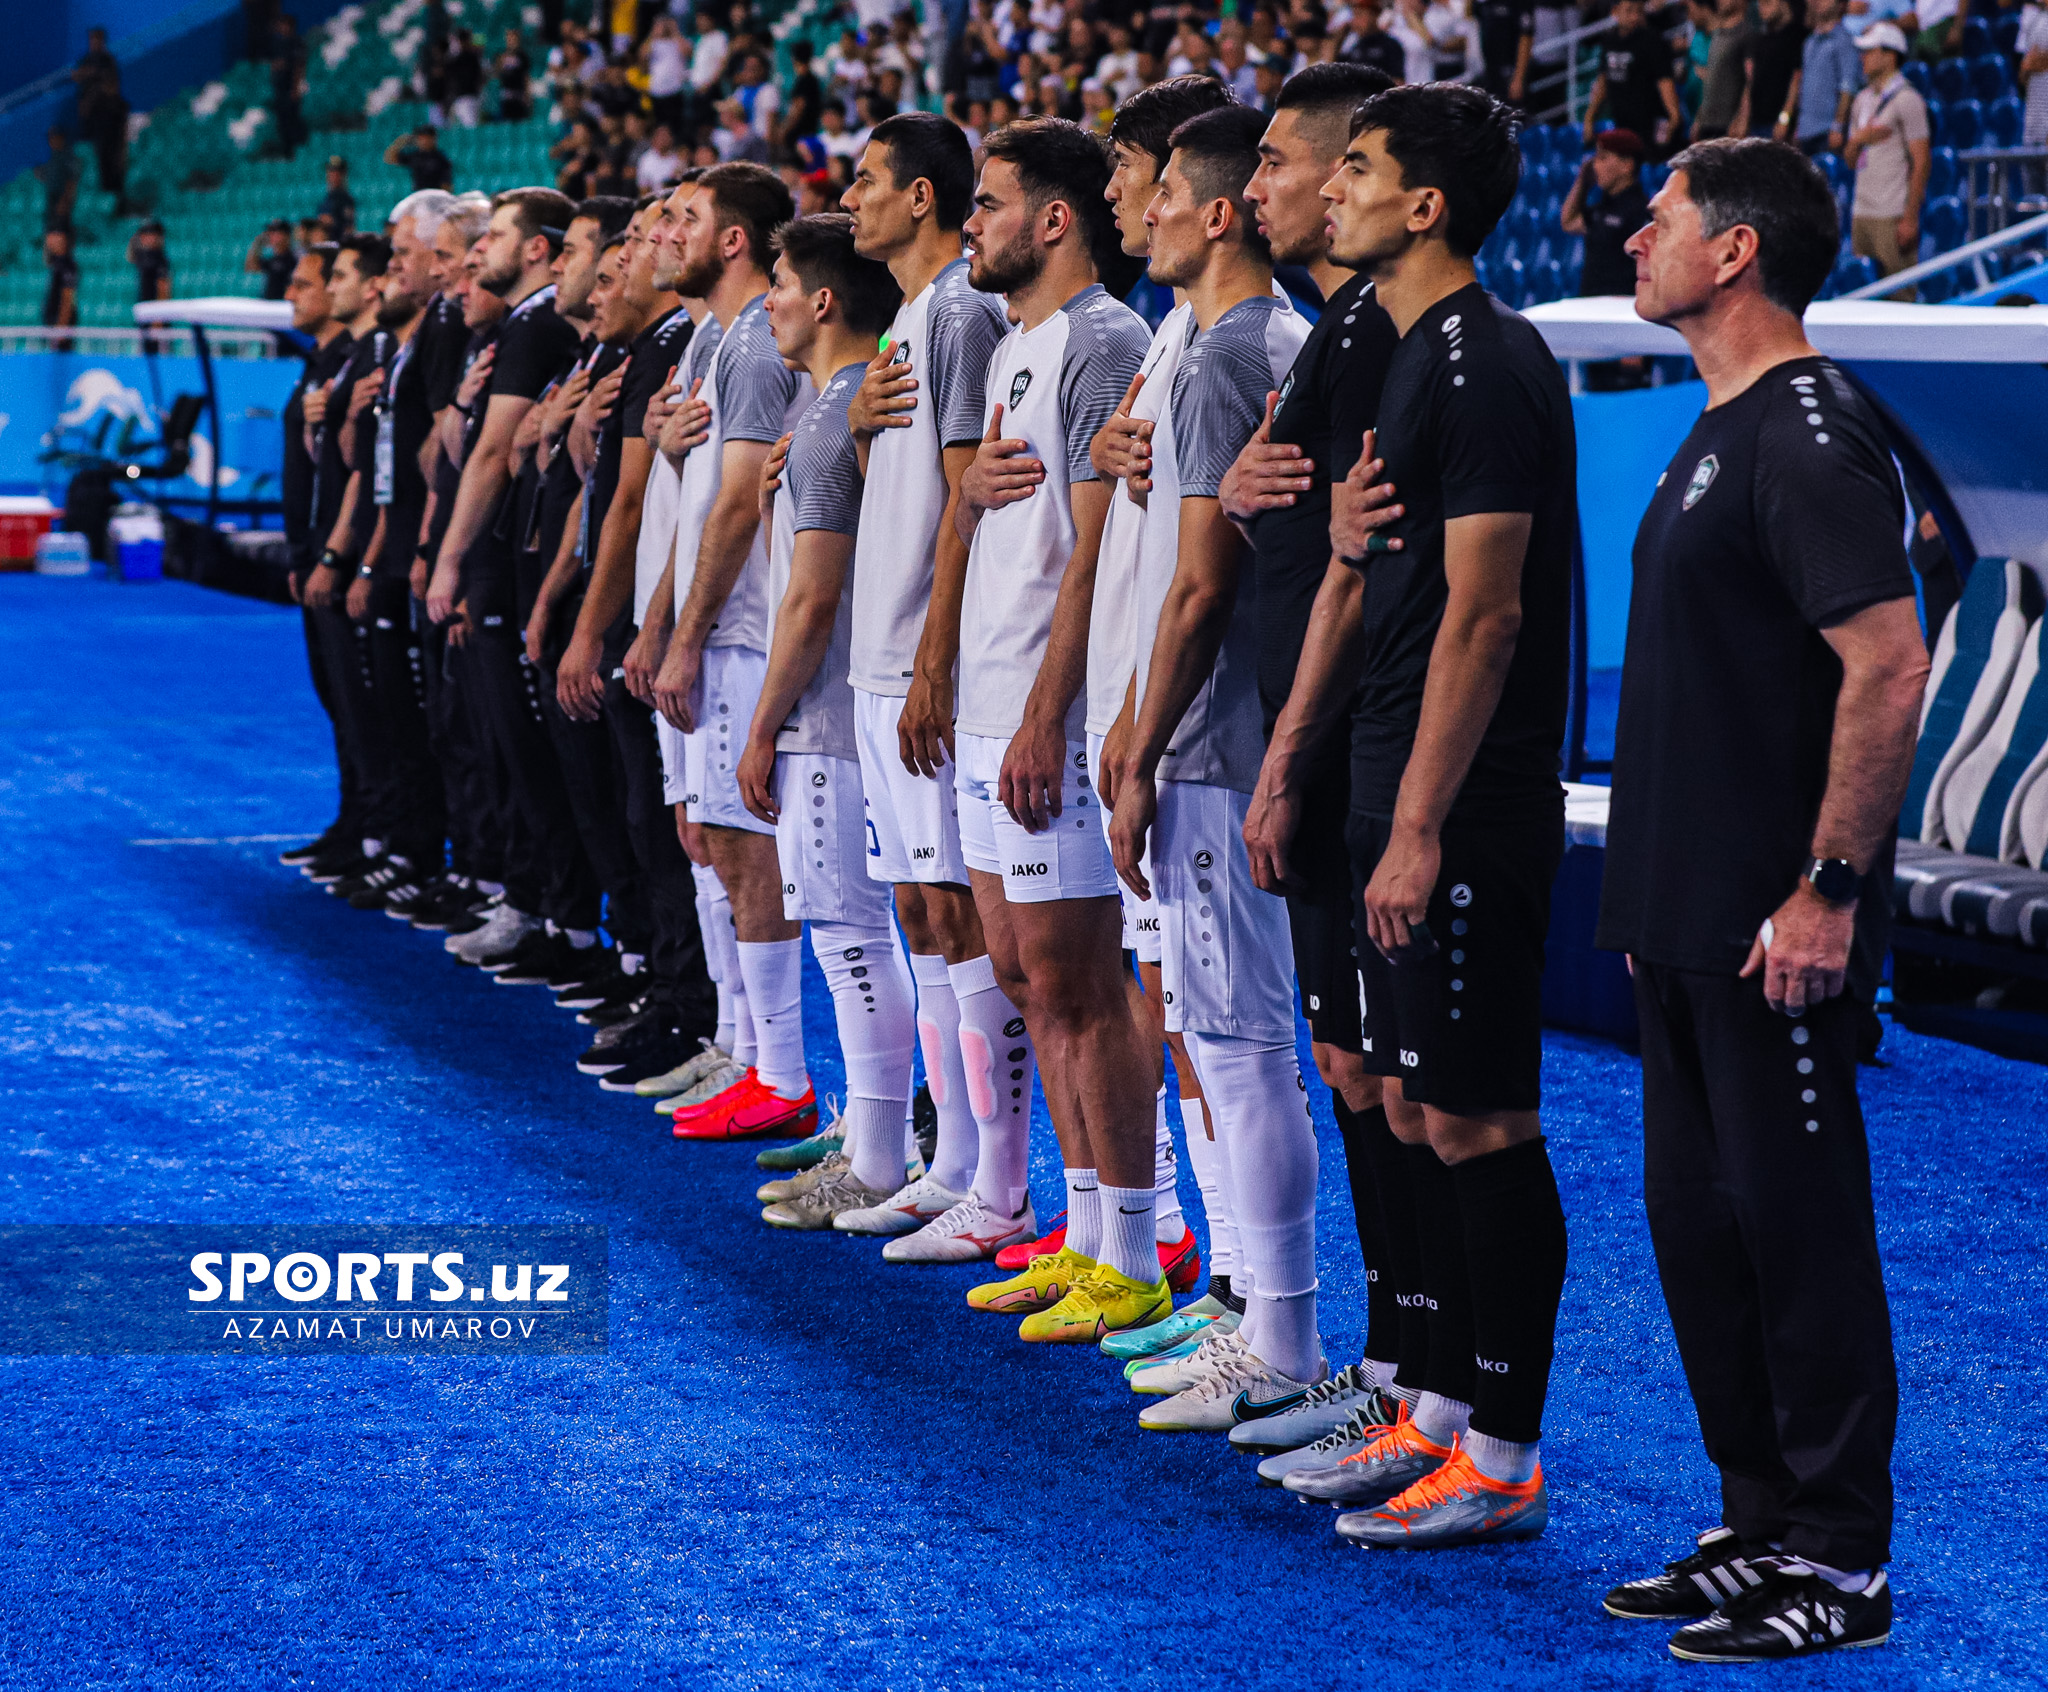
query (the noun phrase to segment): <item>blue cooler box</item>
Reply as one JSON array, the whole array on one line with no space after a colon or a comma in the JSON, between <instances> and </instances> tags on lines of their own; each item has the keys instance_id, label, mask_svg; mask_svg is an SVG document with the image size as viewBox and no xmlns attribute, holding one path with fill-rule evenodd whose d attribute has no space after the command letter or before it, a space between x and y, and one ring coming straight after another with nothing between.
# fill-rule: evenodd
<instances>
[{"instance_id":1,"label":"blue cooler box","mask_svg":"<svg viewBox=\"0 0 2048 1692\"><path fill-rule=\"evenodd\" d=\"M125 582L160 581L163 575L163 543L161 539L120 542L116 549L116 566L120 579Z\"/></svg>"}]
</instances>

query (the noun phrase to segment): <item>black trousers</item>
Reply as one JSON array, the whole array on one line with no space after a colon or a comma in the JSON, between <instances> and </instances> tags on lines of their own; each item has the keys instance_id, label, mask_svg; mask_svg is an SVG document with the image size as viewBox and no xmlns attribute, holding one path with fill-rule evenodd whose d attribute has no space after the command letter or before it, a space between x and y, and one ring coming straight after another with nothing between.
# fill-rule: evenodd
<instances>
[{"instance_id":1,"label":"black trousers","mask_svg":"<svg viewBox=\"0 0 2048 1692\"><path fill-rule=\"evenodd\" d=\"M602 895L581 841L540 701L538 672L529 664L520 632L506 619L487 619L471 636L471 672L499 766L507 780L516 829L508 845L517 856L505 866L508 890L516 883L533 888L533 911L564 927L585 930L599 927Z\"/></svg>"},{"instance_id":2,"label":"black trousers","mask_svg":"<svg viewBox=\"0 0 2048 1692\"><path fill-rule=\"evenodd\" d=\"M430 875L442 868L446 818L441 778L429 739L424 654L412 628L410 591L404 577L373 579L368 619L358 633L367 662L368 696L363 727L367 758L374 771L368 833Z\"/></svg>"},{"instance_id":3,"label":"black trousers","mask_svg":"<svg viewBox=\"0 0 2048 1692\"><path fill-rule=\"evenodd\" d=\"M433 756L440 778L451 868L459 874L500 884L505 879L507 835L511 825L501 783L493 779L490 744L477 697L469 648L449 642L447 625L434 625L423 602L413 598L409 609L421 657L426 719Z\"/></svg>"},{"instance_id":4,"label":"black trousers","mask_svg":"<svg viewBox=\"0 0 2048 1692\"><path fill-rule=\"evenodd\" d=\"M625 776L607 722L583 723L570 718L559 706L556 667L561 651L544 651L538 682L541 708L557 762L569 811L586 857L606 898L604 926L621 951L646 957L653 949L653 925L647 887L627 829L624 804ZM573 628L573 607L564 621Z\"/></svg>"},{"instance_id":5,"label":"black trousers","mask_svg":"<svg viewBox=\"0 0 2048 1692\"><path fill-rule=\"evenodd\" d=\"M1856 1088L1860 1000L1842 995L1794 1020L1769 1010L1758 982L1681 971L1637 960L1634 980L1643 1054L1646 1205L1661 1281L1708 1453L1722 1474L1723 1525L1832 1567L1858 1570L1888 1561L1893 1510L1890 1464L1899 1401L1891 1329L1876 1236L1867 1144Z\"/></svg>"},{"instance_id":6,"label":"black trousers","mask_svg":"<svg viewBox=\"0 0 2048 1692\"><path fill-rule=\"evenodd\" d=\"M673 1005L685 1029L709 1033L716 1023L716 990L710 979L696 910L694 870L679 838L673 807L666 802L653 711L626 691L620 665L635 633L624 616L607 637L602 664L605 686L603 714L623 779L623 808L628 835L647 890L653 931L649 962L653 995Z\"/></svg>"},{"instance_id":7,"label":"black trousers","mask_svg":"<svg viewBox=\"0 0 2048 1692\"><path fill-rule=\"evenodd\" d=\"M360 691L363 686L354 630L343 612L307 606L302 607L302 626L306 643L310 677L316 696L329 720L334 743L338 788L335 829L360 836L366 812L366 792L360 755L354 739L358 724L346 695L351 688Z\"/></svg>"}]
</instances>

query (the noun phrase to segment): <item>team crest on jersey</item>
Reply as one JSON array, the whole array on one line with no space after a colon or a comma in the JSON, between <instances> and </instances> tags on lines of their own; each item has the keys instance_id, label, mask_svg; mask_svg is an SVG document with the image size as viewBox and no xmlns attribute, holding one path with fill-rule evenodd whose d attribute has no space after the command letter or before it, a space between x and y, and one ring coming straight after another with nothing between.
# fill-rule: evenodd
<instances>
[{"instance_id":1,"label":"team crest on jersey","mask_svg":"<svg viewBox=\"0 0 2048 1692\"><path fill-rule=\"evenodd\" d=\"M897 342L892 350L892 362L898 364L907 364L911 362L912 356L911 344L907 340Z\"/></svg>"},{"instance_id":2,"label":"team crest on jersey","mask_svg":"<svg viewBox=\"0 0 2048 1692\"><path fill-rule=\"evenodd\" d=\"M1682 500L1682 509L1689 510L1704 496L1717 476L1720 468L1717 457L1710 453L1701 459L1695 469Z\"/></svg>"},{"instance_id":3,"label":"team crest on jersey","mask_svg":"<svg viewBox=\"0 0 2048 1692\"><path fill-rule=\"evenodd\" d=\"M1009 404L1013 410L1021 404L1030 387L1034 373L1028 369L1016 373L1011 385Z\"/></svg>"}]
</instances>

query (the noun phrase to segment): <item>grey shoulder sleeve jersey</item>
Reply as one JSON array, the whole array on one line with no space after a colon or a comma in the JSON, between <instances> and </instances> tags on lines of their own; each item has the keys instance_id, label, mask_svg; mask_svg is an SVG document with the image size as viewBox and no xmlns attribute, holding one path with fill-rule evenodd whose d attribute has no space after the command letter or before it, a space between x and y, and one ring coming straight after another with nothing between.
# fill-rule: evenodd
<instances>
[{"instance_id":1,"label":"grey shoulder sleeve jersey","mask_svg":"<svg viewBox=\"0 0 2048 1692\"><path fill-rule=\"evenodd\" d=\"M1095 285L1079 294L1063 308L1070 319L1059 382L1061 420L1069 485L1098 479L1088 456L1093 436L1115 412L1140 369L1152 335L1143 319Z\"/></svg>"},{"instance_id":2,"label":"grey shoulder sleeve jersey","mask_svg":"<svg viewBox=\"0 0 2048 1692\"><path fill-rule=\"evenodd\" d=\"M789 407L796 395L798 376L784 365L763 309L757 301L736 318L718 360L718 411L720 439L771 443L780 438Z\"/></svg>"},{"instance_id":3,"label":"grey shoulder sleeve jersey","mask_svg":"<svg viewBox=\"0 0 2048 1692\"><path fill-rule=\"evenodd\" d=\"M826 530L850 536L857 532L864 485L847 419L850 402L865 374L865 362L839 370L795 424L785 470L795 510L793 531Z\"/></svg>"},{"instance_id":4,"label":"grey shoulder sleeve jersey","mask_svg":"<svg viewBox=\"0 0 2048 1692\"><path fill-rule=\"evenodd\" d=\"M967 267L964 261L942 274L928 310L926 328L926 366L931 404L941 447L977 443L985 431L985 382L990 356L1009 329L999 298L974 290L967 281Z\"/></svg>"},{"instance_id":5,"label":"grey shoulder sleeve jersey","mask_svg":"<svg viewBox=\"0 0 2048 1692\"><path fill-rule=\"evenodd\" d=\"M1206 334L1198 336L1179 360L1170 394L1181 497L1216 497L1224 474L1260 424L1273 376L1267 333L1274 300L1254 298L1233 307Z\"/></svg>"}]
</instances>

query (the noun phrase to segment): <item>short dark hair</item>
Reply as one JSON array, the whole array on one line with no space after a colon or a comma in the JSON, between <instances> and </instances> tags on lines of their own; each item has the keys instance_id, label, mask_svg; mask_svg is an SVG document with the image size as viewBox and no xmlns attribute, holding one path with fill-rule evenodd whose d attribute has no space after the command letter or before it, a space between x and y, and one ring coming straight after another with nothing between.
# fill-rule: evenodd
<instances>
[{"instance_id":1,"label":"short dark hair","mask_svg":"<svg viewBox=\"0 0 2048 1692\"><path fill-rule=\"evenodd\" d=\"M1246 246L1261 257L1271 252L1266 238L1259 232L1254 214L1242 196L1259 163L1258 144L1266 125L1266 118L1254 108L1233 104L1199 114L1180 124L1170 135L1169 150L1181 160L1180 169L1204 202L1224 197L1234 201Z\"/></svg>"},{"instance_id":2,"label":"short dark hair","mask_svg":"<svg viewBox=\"0 0 2048 1692\"><path fill-rule=\"evenodd\" d=\"M753 260L764 268L771 262L771 244L774 231L793 216L795 205L789 188L771 168L750 162L736 161L723 163L705 171L698 183L711 191L721 228L737 225L745 232Z\"/></svg>"},{"instance_id":3,"label":"short dark hair","mask_svg":"<svg viewBox=\"0 0 2048 1692\"><path fill-rule=\"evenodd\" d=\"M1233 104L1230 93L1220 81L1206 76L1189 75L1171 78L1133 92L1117 109L1108 132L1110 141L1150 155L1159 171L1164 169L1175 131L1192 118Z\"/></svg>"},{"instance_id":4,"label":"short dark hair","mask_svg":"<svg viewBox=\"0 0 2048 1692\"><path fill-rule=\"evenodd\" d=\"M902 291L885 263L861 257L855 250L852 217L842 213L826 213L796 219L781 226L774 235L774 250L789 261L807 290L831 289L847 328L859 334L879 336L889 325L902 301Z\"/></svg>"},{"instance_id":5,"label":"short dark hair","mask_svg":"<svg viewBox=\"0 0 2048 1692\"><path fill-rule=\"evenodd\" d=\"M311 256L319 262L323 283L331 282L335 261L341 249L337 243L323 242L308 247L299 255L301 259Z\"/></svg>"},{"instance_id":6,"label":"short dark hair","mask_svg":"<svg viewBox=\"0 0 2048 1692\"><path fill-rule=\"evenodd\" d=\"M1275 101L1275 112L1294 111L1300 124L1328 132L1325 144L1332 156L1342 151L1341 141L1349 134L1350 119L1362 103L1396 85L1391 77L1380 70L1364 65L1332 62L1312 64L1286 78Z\"/></svg>"},{"instance_id":7,"label":"short dark hair","mask_svg":"<svg viewBox=\"0 0 2048 1692\"><path fill-rule=\"evenodd\" d=\"M974 156L962 129L950 119L934 113L911 111L896 114L875 125L868 139L886 148L893 186L901 192L921 177L931 184L937 221L942 231L959 231L971 212L974 183Z\"/></svg>"},{"instance_id":8,"label":"short dark hair","mask_svg":"<svg viewBox=\"0 0 2048 1692\"><path fill-rule=\"evenodd\" d=\"M1797 148L1771 138L1713 139L1688 146L1669 162L1672 173L1685 172L1687 195L1698 209L1703 232L1712 238L1740 224L1753 228L1758 240L1757 266L1763 293L1771 302L1796 316L1802 315L1828 277L1835 263L1839 236L1838 208L1824 177Z\"/></svg>"},{"instance_id":9,"label":"short dark hair","mask_svg":"<svg viewBox=\"0 0 2048 1692\"><path fill-rule=\"evenodd\" d=\"M575 202L556 189L544 187L519 187L498 192L491 200L492 211L507 207L513 208L522 241L545 235L549 237L551 247L558 249L564 232L575 214Z\"/></svg>"},{"instance_id":10,"label":"short dark hair","mask_svg":"<svg viewBox=\"0 0 2048 1692\"><path fill-rule=\"evenodd\" d=\"M1120 296L1135 284L1145 261L1123 255L1121 237L1104 196L1113 167L1106 141L1074 122L1052 116L1015 121L991 133L983 143L984 159L999 159L1014 167L1027 199L1038 209L1055 199L1068 203L1088 244L1092 260L1105 289Z\"/></svg>"},{"instance_id":11,"label":"short dark hair","mask_svg":"<svg viewBox=\"0 0 2048 1692\"><path fill-rule=\"evenodd\" d=\"M1433 187L1443 193L1446 204L1445 236L1452 251L1463 257L1474 256L1514 199L1520 176L1519 121L1512 110L1481 90L1466 85L1439 83L1393 87L1365 101L1352 118L1351 139L1373 131L1384 135L1387 152L1401 168L1403 187Z\"/></svg>"},{"instance_id":12,"label":"short dark hair","mask_svg":"<svg viewBox=\"0 0 2048 1692\"><path fill-rule=\"evenodd\" d=\"M381 276L388 269L391 253L390 242L379 233L359 232L344 237L336 244L339 250L356 254L358 274L365 277Z\"/></svg>"},{"instance_id":13,"label":"short dark hair","mask_svg":"<svg viewBox=\"0 0 2048 1692\"><path fill-rule=\"evenodd\" d=\"M630 223L636 211L634 201L622 196L594 196L577 203L571 220L589 220L598 224L600 245L612 236L623 232Z\"/></svg>"}]
</instances>

